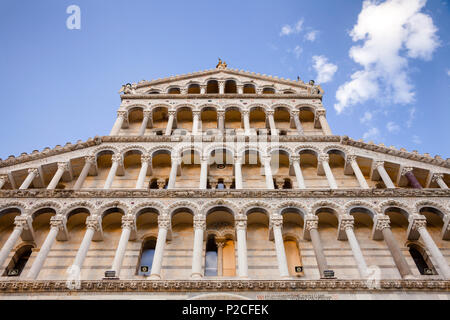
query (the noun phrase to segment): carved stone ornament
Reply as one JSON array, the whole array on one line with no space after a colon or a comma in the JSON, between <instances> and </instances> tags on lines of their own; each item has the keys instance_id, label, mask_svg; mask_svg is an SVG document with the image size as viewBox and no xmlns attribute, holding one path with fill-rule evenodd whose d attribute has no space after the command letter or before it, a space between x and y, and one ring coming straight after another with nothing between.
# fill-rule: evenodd
<instances>
[{"instance_id":1,"label":"carved stone ornament","mask_svg":"<svg viewBox=\"0 0 450 320\"><path fill-rule=\"evenodd\" d=\"M14 223L16 228L21 228L25 230L28 230L29 228L28 220L31 218L28 216L19 215L14 218Z\"/></svg>"},{"instance_id":2,"label":"carved stone ornament","mask_svg":"<svg viewBox=\"0 0 450 320\"><path fill-rule=\"evenodd\" d=\"M124 228L128 228L133 229L135 225L135 219L134 215L129 214L122 216L122 229Z\"/></svg>"},{"instance_id":3,"label":"carved stone ornament","mask_svg":"<svg viewBox=\"0 0 450 320\"><path fill-rule=\"evenodd\" d=\"M305 229L309 231L313 229L318 229L318 219L309 219L305 221Z\"/></svg>"},{"instance_id":4,"label":"carved stone ornament","mask_svg":"<svg viewBox=\"0 0 450 320\"><path fill-rule=\"evenodd\" d=\"M64 216L60 215L56 215L52 217L51 216L50 223L51 227L54 228L62 229L63 228L66 221L66 219Z\"/></svg>"},{"instance_id":5,"label":"carved stone ornament","mask_svg":"<svg viewBox=\"0 0 450 320\"><path fill-rule=\"evenodd\" d=\"M88 216L86 219L86 226L88 229L92 229L96 231L99 231L100 227L99 217L97 216Z\"/></svg>"},{"instance_id":6,"label":"carved stone ornament","mask_svg":"<svg viewBox=\"0 0 450 320\"><path fill-rule=\"evenodd\" d=\"M340 223L340 229L344 231L347 229L353 229L354 227L354 219L352 218L343 218Z\"/></svg>"},{"instance_id":7,"label":"carved stone ornament","mask_svg":"<svg viewBox=\"0 0 450 320\"><path fill-rule=\"evenodd\" d=\"M194 219L193 223L194 229L198 229L205 230L206 228L206 221L204 217L203 216L199 217L200 216L195 216Z\"/></svg>"},{"instance_id":8,"label":"carved stone ornament","mask_svg":"<svg viewBox=\"0 0 450 320\"><path fill-rule=\"evenodd\" d=\"M376 226L376 230L380 230L381 231L386 228L390 228L390 219L387 215L386 217L377 218Z\"/></svg>"},{"instance_id":9,"label":"carved stone ornament","mask_svg":"<svg viewBox=\"0 0 450 320\"><path fill-rule=\"evenodd\" d=\"M166 230L170 229L171 223L170 218L168 217L159 216L158 219L158 227L162 229L166 229Z\"/></svg>"}]
</instances>

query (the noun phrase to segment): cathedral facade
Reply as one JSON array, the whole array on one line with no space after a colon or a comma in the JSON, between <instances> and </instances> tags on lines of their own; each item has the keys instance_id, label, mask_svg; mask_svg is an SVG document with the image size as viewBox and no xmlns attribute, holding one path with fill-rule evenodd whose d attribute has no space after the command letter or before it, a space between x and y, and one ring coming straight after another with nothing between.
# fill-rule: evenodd
<instances>
[{"instance_id":1,"label":"cathedral facade","mask_svg":"<svg viewBox=\"0 0 450 320\"><path fill-rule=\"evenodd\" d=\"M121 102L111 134L0 160L0 299L73 298L262 299L372 299L413 298L448 299L450 295L450 160L333 134L326 118L326 110L322 103L323 89L312 81L306 83L229 68L220 60L215 69L125 85L120 90Z\"/></svg>"}]
</instances>

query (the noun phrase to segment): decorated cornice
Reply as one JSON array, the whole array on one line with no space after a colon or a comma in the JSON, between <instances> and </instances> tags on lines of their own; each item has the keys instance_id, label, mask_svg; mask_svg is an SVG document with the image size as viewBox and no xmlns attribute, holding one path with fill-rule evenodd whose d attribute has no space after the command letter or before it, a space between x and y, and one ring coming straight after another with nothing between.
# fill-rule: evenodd
<instances>
[{"instance_id":1,"label":"decorated cornice","mask_svg":"<svg viewBox=\"0 0 450 320\"><path fill-rule=\"evenodd\" d=\"M237 69L227 68L225 69L212 69L201 71L159 79L148 81L142 81L137 84L136 88L138 89L170 82L190 79L195 77L213 75L213 74L224 73L239 76L245 76L250 77L256 79L269 81L298 87L306 89L311 85L289 79L280 78L276 76L266 75L262 75L258 73L241 70Z\"/></svg>"},{"instance_id":2,"label":"decorated cornice","mask_svg":"<svg viewBox=\"0 0 450 320\"><path fill-rule=\"evenodd\" d=\"M430 156L422 155L418 153L414 152L409 152L405 150L399 150L392 147L387 147L384 145L378 145L361 141L357 141L352 139L347 136L342 136L341 141L340 141L343 145L347 145L356 147L377 152L391 155L411 160L413 160L450 168L450 159L444 160L440 156L436 156L433 158Z\"/></svg>"},{"instance_id":3,"label":"decorated cornice","mask_svg":"<svg viewBox=\"0 0 450 320\"><path fill-rule=\"evenodd\" d=\"M287 189L265 190L244 189L240 190L232 189L208 189L204 190L194 189L180 189L176 190L158 189L139 190L133 189L117 189L63 190L32 189L22 190L0 190L0 198L352 198L357 197L361 198L382 197L396 198L401 197L450 197L450 189L424 189L323 189L299 190Z\"/></svg>"},{"instance_id":4,"label":"decorated cornice","mask_svg":"<svg viewBox=\"0 0 450 320\"><path fill-rule=\"evenodd\" d=\"M154 99L158 100L163 99L190 99L194 100L199 99L261 99L273 99L277 98L290 99L318 99L322 100L323 94L286 94L282 93L278 94L226 94L124 94L120 96L122 100L149 99Z\"/></svg>"},{"instance_id":5,"label":"decorated cornice","mask_svg":"<svg viewBox=\"0 0 450 320\"><path fill-rule=\"evenodd\" d=\"M42 151L35 151L30 154L23 154L17 157L11 156L4 160L0 160L0 168L14 165L30 161L41 159L47 157L61 154L93 146L98 145L102 143L102 137L97 136L94 138L90 138L84 142L79 142L75 144L68 143L64 146L56 146L54 149L46 148Z\"/></svg>"},{"instance_id":6,"label":"decorated cornice","mask_svg":"<svg viewBox=\"0 0 450 320\"><path fill-rule=\"evenodd\" d=\"M19 294L63 292L91 293L96 292L106 293L129 292L192 292L207 291L211 292L232 291L252 292L269 291L302 291L306 290L319 291L325 290L342 291L390 291L425 291L448 292L450 288L450 281L446 280L380 280L378 286L373 286L365 280L347 280L328 279L324 280L92 280L81 281L78 286L74 284L68 286L66 281L49 280L45 281L0 281L0 294Z\"/></svg>"}]
</instances>

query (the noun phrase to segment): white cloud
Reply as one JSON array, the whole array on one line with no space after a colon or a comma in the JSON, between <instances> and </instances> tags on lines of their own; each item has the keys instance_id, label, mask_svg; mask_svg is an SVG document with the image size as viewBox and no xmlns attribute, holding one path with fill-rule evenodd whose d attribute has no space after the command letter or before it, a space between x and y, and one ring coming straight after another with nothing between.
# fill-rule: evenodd
<instances>
[{"instance_id":1,"label":"white cloud","mask_svg":"<svg viewBox=\"0 0 450 320\"><path fill-rule=\"evenodd\" d=\"M317 30L313 30L309 32L305 35L305 39L309 41L314 42L316 40L318 32Z\"/></svg>"},{"instance_id":2,"label":"white cloud","mask_svg":"<svg viewBox=\"0 0 450 320\"><path fill-rule=\"evenodd\" d=\"M317 73L317 78L316 78L318 83L325 83L331 81L338 68L337 65L328 62L328 59L324 56L313 56L312 58L314 63L313 67Z\"/></svg>"},{"instance_id":3,"label":"white cloud","mask_svg":"<svg viewBox=\"0 0 450 320\"><path fill-rule=\"evenodd\" d=\"M412 139L413 143L417 144L421 144L422 142L422 141L419 136L415 135L414 134Z\"/></svg>"},{"instance_id":4,"label":"white cloud","mask_svg":"<svg viewBox=\"0 0 450 320\"><path fill-rule=\"evenodd\" d=\"M363 139L365 140L370 139L374 139L378 138L379 134L380 133L378 128L374 127L373 127L368 130L368 131L363 134Z\"/></svg>"},{"instance_id":5,"label":"white cloud","mask_svg":"<svg viewBox=\"0 0 450 320\"><path fill-rule=\"evenodd\" d=\"M413 107L408 111L409 115L408 120L406 122L407 127L409 128L411 127L414 120L415 119L416 109L417 108Z\"/></svg>"},{"instance_id":6,"label":"white cloud","mask_svg":"<svg viewBox=\"0 0 450 320\"><path fill-rule=\"evenodd\" d=\"M370 121L371 119L372 121L373 115L371 112L367 111L366 111L363 116L364 117L360 118L360 122L362 123L366 123Z\"/></svg>"},{"instance_id":7,"label":"white cloud","mask_svg":"<svg viewBox=\"0 0 450 320\"><path fill-rule=\"evenodd\" d=\"M303 50L298 44L293 50L293 52L297 59L299 59L300 56L303 51Z\"/></svg>"},{"instance_id":8,"label":"white cloud","mask_svg":"<svg viewBox=\"0 0 450 320\"><path fill-rule=\"evenodd\" d=\"M284 25L281 30L280 35L281 36L286 36L292 34L297 34L301 32L302 30L304 21L302 17L294 26L286 25Z\"/></svg>"},{"instance_id":9,"label":"white cloud","mask_svg":"<svg viewBox=\"0 0 450 320\"><path fill-rule=\"evenodd\" d=\"M447 75L450 76L450 69L447 70Z\"/></svg>"},{"instance_id":10,"label":"white cloud","mask_svg":"<svg viewBox=\"0 0 450 320\"><path fill-rule=\"evenodd\" d=\"M377 0L365 0L356 24L350 33L353 41L365 41L362 45L353 46L349 52L349 56L364 68L352 74L350 80L339 87L336 93L337 102L334 107L338 113L352 105L376 98L381 95L394 103L408 104L414 101L414 92L407 73L408 69L408 58L420 58L426 60L431 59L433 51L439 46L439 40L436 34L437 30L430 16L419 11L426 5L426 0L387 0L381 3Z\"/></svg>"},{"instance_id":11,"label":"white cloud","mask_svg":"<svg viewBox=\"0 0 450 320\"><path fill-rule=\"evenodd\" d=\"M395 122L391 121L387 123L386 127L389 132L394 133L398 132L400 131L400 127Z\"/></svg>"}]
</instances>

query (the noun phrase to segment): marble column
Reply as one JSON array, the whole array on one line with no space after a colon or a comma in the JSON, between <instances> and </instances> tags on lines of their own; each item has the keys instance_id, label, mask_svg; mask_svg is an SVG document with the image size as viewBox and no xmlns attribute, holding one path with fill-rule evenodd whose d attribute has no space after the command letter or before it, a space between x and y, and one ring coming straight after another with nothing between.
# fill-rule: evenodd
<instances>
[{"instance_id":1,"label":"marble column","mask_svg":"<svg viewBox=\"0 0 450 320\"><path fill-rule=\"evenodd\" d=\"M118 111L117 114L117 118L113 127L110 133L110 137L111 136L119 135L118 134L123 125L124 120L127 115L127 111Z\"/></svg>"},{"instance_id":2,"label":"marble column","mask_svg":"<svg viewBox=\"0 0 450 320\"><path fill-rule=\"evenodd\" d=\"M217 247L217 276L223 276L223 248L225 245L226 240L223 238L215 238L215 243Z\"/></svg>"},{"instance_id":3,"label":"marble column","mask_svg":"<svg viewBox=\"0 0 450 320\"><path fill-rule=\"evenodd\" d=\"M39 172L37 168L30 168L32 169L28 169L28 174L26 178L22 184L19 188L19 190L23 190L28 188L31 184L35 178L39 176Z\"/></svg>"},{"instance_id":4,"label":"marble column","mask_svg":"<svg viewBox=\"0 0 450 320\"><path fill-rule=\"evenodd\" d=\"M75 269L80 272L92 241L95 232L100 230L100 218L94 215L86 217L86 231L80 246L78 250L74 261L72 265Z\"/></svg>"},{"instance_id":5,"label":"marble column","mask_svg":"<svg viewBox=\"0 0 450 320\"><path fill-rule=\"evenodd\" d=\"M242 158L240 157L235 157L234 160L235 178L235 189L243 189L242 172Z\"/></svg>"},{"instance_id":6,"label":"marble column","mask_svg":"<svg viewBox=\"0 0 450 320\"><path fill-rule=\"evenodd\" d=\"M147 189L145 186L145 180L147 173L149 164L151 160L152 159L150 155L146 155L142 154L141 157L141 168L139 173L138 178L136 185L136 189Z\"/></svg>"},{"instance_id":7,"label":"marble column","mask_svg":"<svg viewBox=\"0 0 450 320\"><path fill-rule=\"evenodd\" d=\"M52 179L47 187L48 190L52 190L55 189L65 171L68 171L69 169L69 163L65 162L58 162L57 166L58 166L57 170Z\"/></svg>"},{"instance_id":8,"label":"marble column","mask_svg":"<svg viewBox=\"0 0 450 320\"><path fill-rule=\"evenodd\" d=\"M16 216L14 220L15 227L14 228L13 232L12 232L3 246L0 252L0 267L2 267L7 258L17 242L22 233L24 229L28 229L28 219L32 218L28 216Z\"/></svg>"},{"instance_id":9,"label":"marble column","mask_svg":"<svg viewBox=\"0 0 450 320\"><path fill-rule=\"evenodd\" d=\"M238 83L237 88L237 93L239 94L243 94L243 91L244 85L239 85Z\"/></svg>"},{"instance_id":10,"label":"marble column","mask_svg":"<svg viewBox=\"0 0 450 320\"><path fill-rule=\"evenodd\" d=\"M443 179L444 175L443 174L435 173L434 172L432 179L432 181L437 183L441 189L448 189L448 187Z\"/></svg>"},{"instance_id":11,"label":"marble column","mask_svg":"<svg viewBox=\"0 0 450 320\"><path fill-rule=\"evenodd\" d=\"M317 110L315 114L316 119L319 121L322 128L324 135L332 135L331 129L330 128L325 116L326 112L325 110Z\"/></svg>"},{"instance_id":12,"label":"marble column","mask_svg":"<svg viewBox=\"0 0 450 320\"><path fill-rule=\"evenodd\" d=\"M358 269L360 276L364 279L368 277L368 271L366 262L362 253L358 242L354 233L354 220L353 216L343 216L340 222L340 229L344 231L347 237L348 242L350 246L355 260L357 264Z\"/></svg>"},{"instance_id":13,"label":"marble column","mask_svg":"<svg viewBox=\"0 0 450 320\"><path fill-rule=\"evenodd\" d=\"M5 185L8 180L8 179L7 175L0 175L0 189Z\"/></svg>"},{"instance_id":14,"label":"marble column","mask_svg":"<svg viewBox=\"0 0 450 320\"><path fill-rule=\"evenodd\" d=\"M238 265L238 274L240 278L248 278L248 269L247 248L246 239L247 217L245 216L236 216L235 221L235 228L237 237Z\"/></svg>"},{"instance_id":15,"label":"marble column","mask_svg":"<svg viewBox=\"0 0 450 320\"><path fill-rule=\"evenodd\" d=\"M291 156L292 165L293 165L296 177L297 184L297 188L300 189L306 189L305 183L300 164L300 156L298 155L293 155L295 156Z\"/></svg>"},{"instance_id":16,"label":"marble column","mask_svg":"<svg viewBox=\"0 0 450 320\"><path fill-rule=\"evenodd\" d=\"M171 135L172 132L174 119L176 112L175 110L169 110L168 112L169 116L165 133L166 137L167 136Z\"/></svg>"},{"instance_id":17,"label":"marble column","mask_svg":"<svg viewBox=\"0 0 450 320\"><path fill-rule=\"evenodd\" d=\"M271 167L271 157L269 156L265 156L267 157L264 157L262 162L264 167L266 183L266 188L269 189L275 189L273 179Z\"/></svg>"},{"instance_id":18,"label":"marble column","mask_svg":"<svg viewBox=\"0 0 450 320\"><path fill-rule=\"evenodd\" d=\"M177 173L178 167L181 161L181 159L177 157L172 157L171 160L171 169L169 177L168 185L168 189L174 189L175 187Z\"/></svg>"},{"instance_id":19,"label":"marble column","mask_svg":"<svg viewBox=\"0 0 450 320\"><path fill-rule=\"evenodd\" d=\"M245 135L249 135L251 134L250 127L250 123L249 112L248 110L244 110L243 109L242 114L244 121L244 131Z\"/></svg>"},{"instance_id":20,"label":"marble column","mask_svg":"<svg viewBox=\"0 0 450 320\"><path fill-rule=\"evenodd\" d=\"M96 160L95 156L86 156L85 159L85 163L81 172L73 188L75 190L80 190L85 180L89 173L91 166L95 164Z\"/></svg>"},{"instance_id":21,"label":"marble column","mask_svg":"<svg viewBox=\"0 0 450 320\"><path fill-rule=\"evenodd\" d=\"M161 279L161 270L164 253L168 230L170 229L170 217L166 216L158 216L158 234L152 266L150 278L153 279Z\"/></svg>"},{"instance_id":22,"label":"marble column","mask_svg":"<svg viewBox=\"0 0 450 320\"><path fill-rule=\"evenodd\" d=\"M283 219L281 215L273 215L270 219L270 224L273 231L274 238L277 256L278 265L280 276L283 278L289 278L289 272L288 268L283 239L282 232Z\"/></svg>"},{"instance_id":23,"label":"marble column","mask_svg":"<svg viewBox=\"0 0 450 320\"><path fill-rule=\"evenodd\" d=\"M139 132L139 136L143 136L145 133L146 129L148 125L149 120L152 116L152 111L148 110L144 110L143 113L143 119Z\"/></svg>"},{"instance_id":24,"label":"marble column","mask_svg":"<svg viewBox=\"0 0 450 320\"><path fill-rule=\"evenodd\" d=\"M295 110L291 111L291 116L294 120L295 125L298 133L300 135L304 135L304 131L302 125L300 121L299 116L300 111L298 110Z\"/></svg>"},{"instance_id":25,"label":"marble column","mask_svg":"<svg viewBox=\"0 0 450 320\"><path fill-rule=\"evenodd\" d=\"M390 228L390 220L388 216L383 217L377 217L376 222L376 230L380 230L382 232L384 239L393 258L397 268L399 271L402 278L412 278L412 273L408 264L405 258L402 253L400 248L395 239Z\"/></svg>"},{"instance_id":26,"label":"marble column","mask_svg":"<svg viewBox=\"0 0 450 320\"><path fill-rule=\"evenodd\" d=\"M305 227L310 234L310 236L312 243L321 278L325 278L324 271L328 270L328 266L326 258L323 249L320 237L318 230L318 218L316 216L306 219L305 223Z\"/></svg>"},{"instance_id":27,"label":"marble column","mask_svg":"<svg viewBox=\"0 0 450 320\"><path fill-rule=\"evenodd\" d=\"M53 245L59 231L64 228L66 221L66 217L59 215L54 215L50 220L50 224L51 228L45 240L40 249L38 254L29 271L26 278L31 280L35 280L38 276L47 257Z\"/></svg>"},{"instance_id":28,"label":"marble column","mask_svg":"<svg viewBox=\"0 0 450 320\"><path fill-rule=\"evenodd\" d=\"M422 187L413 173L413 168L411 167L404 167L402 170L402 175L404 175L408 180L411 186L416 189L422 189Z\"/></svg>"},{"instance_id":29,"label":"marble column","mask_svg":"<svg viewBox=\"0 0 450 320\"><path fill-rule=\"evenodd\" d=\"M208 167L208 158L202 156L201 163L201 169L200 180L199 189L207 189L207 185Z\"/></svg>"},{"instance_id":30,"label":"marble column","mask_svg":"<svg viewBox=\"0 0 450 320\"><path fill-rule=\"evenodd\" d=\"M219 94L224 94L225 88L225 81L223 80L219 80L218 82L219 90Z\"/></svg>"},{"instance_id":31,"label":"marble column","mask_svg":"<svg viewBox=\"0 0 450 320\"><path fill-rule=\"evenodd\" d=\"M122 231L118 246L116 250L115 255L111 269L111 270L115 271L115 275L117 278L120 276L120 272L122 267L123 261L130 236L132 231L135 227L135 223L134 216L129 214L127 214L122 217Z\"/></svg>"},{"instance_id":32,"label":"marble column","mask_svg":"<svg viewBox=\"0 0 450 320\"><path fill-rule=\"evenodd\" d=\"M218 128L221 133L224 134L225 130L225 111L223 110L218 110L217 113L217 118Z\"/></svg>"},{"instance_id":33,"label":"marble column","mask_svg":"<svg viewBox=\"0 0 450 320\"><path fill-rule=\"evenodd\" d=\"M200 216L194 216L194 243L192 263L192 267L191 278L198 279L203 277L202 263L203 253L203 236L206 226L206 221L204 217Z\"/></svg>"},{"instance_id":34,"label":"marble column","mask_svg":"<svg viewBox=\"0 0 450 320\"><path fill-rule=\"evenodd\" d=\"M200 94L206 94L207 85L200 85Z\"/></svg>"},{"instance_id":35,"label":"marble column","mask_svg":"<svg viewBox=\"0 0 450 320\"><path fill-rule=\"evenodd\" d=\"M120 154L116 154L112 156L112 165L111 167L104 186L103 189L110 189L117 171L119 165L123 165L122 157Z\"/></svg>"},{"instance_id":36,"label":"marble column","mask_svg":"<svg viewBox=\"0 0 450 320\"><path fill-rule=\"evenodd\" d=\"M272 110L266 110L266 116L268 117L271 134L272 136L276 136L278 135L278 131L275 124L274 115L274 111Z\"/></svg>"},{"instance_id":37,"label":"marble column","mask_svg":"<svg viewBox=\"0 0 450 320\"><path fill-rule=\"evenodd\" d=\"M375 164L375 166L383 181L387 188L395 188L395 186L392 181L385 169L384 166L384 161L376 161Z\"/></svg>"},{"instance_id":38,"label":"marble column","mask_svg":"<svg viewBox=\"0 0 450 320\"><path fill-rule=\"evenodd\" d=\"M329 155L327 154L323 154L319 156L319 160L321 161L325 174L327 178L328 183L331 189L338 189L338 187L333 174L329 165Z\"/></svg>"},{"instance_id":39,"label":"marble column","mask_svg":"<svg viewBox=\"0 0 450 320\"><path fill-rule=\"evenodd\" d=\"M436 262L441 275L446 280L450 279L450 268L446 260L432 238L428 232L426 227L427 223L426 218L425 217L421 218L416 218L412 220L412 230L417 230L419 233L426 247L430 253L432 257Z\"/></svg>"},{"instance_id":40,"label":"marble column","mask_svg":"<svg viewBox=\"0 0 450 320\"><path fill-rule=\"evenodd\" d=\"M192 135L194 135L198 134L198 130L201 111L194 110L196 111L192 111L193 117Z\"/></svg>"},{"instance_id":41,"label":"marble column","mask_svg":"<svg viewBox=\"0 0 450 320\"><path fill-rule=\"evenodd\" d=\"M346 160L348 164L350 164L356 177L361 188L365 189L369 189L369 187L365 178L361 171L356 159L357 158L356 155L348 155Z\"/></svg>"}]
</instances>

